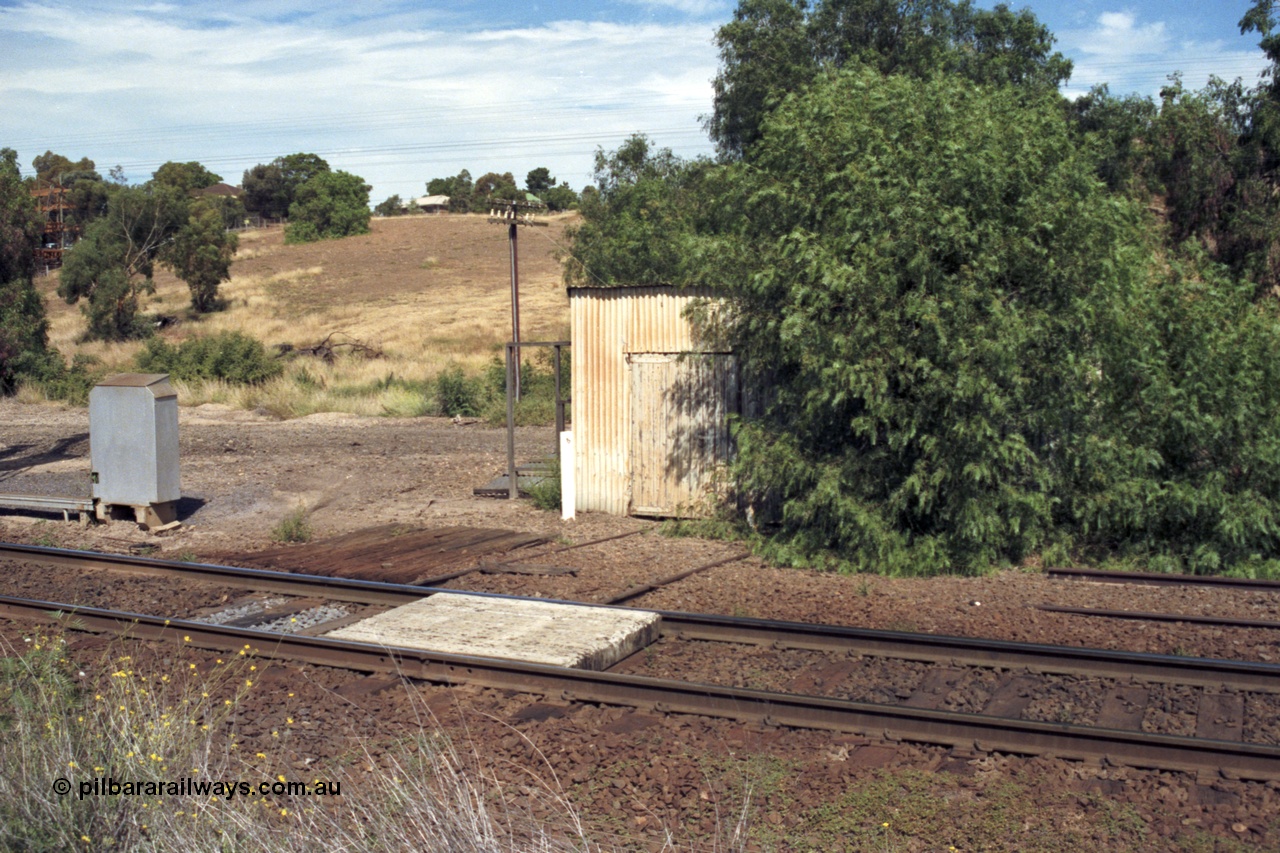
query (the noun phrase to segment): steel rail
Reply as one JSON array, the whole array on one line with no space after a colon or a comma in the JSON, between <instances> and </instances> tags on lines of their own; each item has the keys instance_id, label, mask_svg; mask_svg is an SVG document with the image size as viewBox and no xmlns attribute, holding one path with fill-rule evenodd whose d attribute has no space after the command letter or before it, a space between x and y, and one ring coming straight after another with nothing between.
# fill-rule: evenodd
<instances>
[{"instance_id":1,"label":"steel rail","mask_svg":"<svg viewBox=\"0 0 1280 853\"><path fill-rule=\"evenodd\" d=\"M1190 657L940 635L910 633L685 613L660 612L663 618L663 634L683 638L862 654L928 662L949 662L956 665L995 668L1024 668L1037 672L1168 683L1274 693L1280 693L1280 664Z\"/></svg>"},{"instance_id":2,"label":"steel rail","mask_svg":"<svg viewBox=\"0 0 1280 853\"><path fill-rule=\"evenodd\" d=\"M1043 604L1036 609L1047 612L1094 617L1166 622L1182 622L1220 627L1228 627L1273 630L1280 630L1280 622L1264 620L1156 612L1148 612L1064 606Z\"/></svg>"},{"instance_id":3,"label":"steel rail","mask_svg":"<svg viewBox=\"0 0 1280 853\"><path fill-rule=\"evenodd\" d=\"M1087 569L1053 568L1045 570L1045 574L1050 577L1107 583L1166 586L1192 586L1196 585L1213 587L1255 589L1261 591L1280 592L1280 581L1230 577L1114 571Z\"/></svg>"},{"instance_id":4,"label":"steel rail","mask_svg":"<svg viewBox=\"0 0 1280 853\"><path fill-rule=\"evenodd\" d=\"M679 639L739 643L954 664L993 668L1023 668L1038 672L1213 687L1280 694L1280 664L1200 658L867 629L651 609L662 616L662 635ZM0 543L0 556L72 567L95 567L160 576L180 576L241 588L369 604L400 605L434 594L462 594L522 601L520 596L309 575ZM582 606L609 606L571 601L557 602Z\"/></svg>"},{"instance_id":5,"label":"steel rail","mask_svg":"<svg viewBox=\"0 0 1280 853\"><path fill-rule=\"evenodd\" d=\"M249 647L254 655L369 672L389 673L437 683L466 684L538 694L573 701L633 707L661 713L683 713L778 726L839 731L960 748L1124 764L1136 767L1193 772L1217 771L1236 779L1280 780L1280 747L1267 745L998 718L970 714L909 708L564 668L504 659L445 654L422 650L275 633L41 601L0 597L0 615L61 625L66 629L230 651Z\"/></svg>"},{"instance_id":6,"label":"steel rail","mask_svg":"<svg viewBox=\"0 0 1280 853\"><path fill-rule=\"evenodd\" d=\"M320 592L333 599L355 603L400 605L426 596L429 588L323 576L244 568L95 552L89 552L12 543L0 543L0 557L72 568L95 568L151 576L180 576L186 579L237 588L294 595L314 595Z\"/></svg>"}]
</instances>

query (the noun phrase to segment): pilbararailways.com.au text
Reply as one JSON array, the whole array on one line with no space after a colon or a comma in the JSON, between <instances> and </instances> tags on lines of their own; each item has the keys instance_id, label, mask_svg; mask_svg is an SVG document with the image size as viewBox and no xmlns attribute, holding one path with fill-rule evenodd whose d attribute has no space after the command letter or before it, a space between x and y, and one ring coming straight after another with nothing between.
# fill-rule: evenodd
<instances>
[{"instance_id":1,"label":"pilbararailways.com.au text","mask_svg":"<svg viewBox=\"0 0 1280 853\"><path fill-rule=\"evenodd\" d=\"M248 782L219 781L187 777L174 781L118 781L113 777L97 777L76 783L78 798L106 796L196 796L219 797L229 801L237 796L341 796L341 783L336 781L307 783L278 780L262 782L256 785ZM53 785L53 791L61 797L72 792L72 783L64 778L58 778Z\"/></svg>"}]
</instances>

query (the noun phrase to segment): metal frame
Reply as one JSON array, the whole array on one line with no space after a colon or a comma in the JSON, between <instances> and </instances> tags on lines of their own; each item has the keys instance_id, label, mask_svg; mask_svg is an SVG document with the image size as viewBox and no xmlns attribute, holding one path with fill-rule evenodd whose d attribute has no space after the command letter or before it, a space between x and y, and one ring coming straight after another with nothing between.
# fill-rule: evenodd
<instances>
[{"instance_id":1,"label":"metal frame","mask_svg":"<svg viewBox=\"0 0 1280 853\"><path fill-rule=\"evenodd\" d=\"M553 364L555 384L555 420L556 439L553 444L555 456L559 456L559 434L565 430L565 407L572 399L563 397L562 374L562 349L572 346L570 341L534 342L511 341L505 344L507 424L507 471L509 486L508 498L514 500L519 498L518 478L515 459L515 403L519 396L519 350L529 347L554 347Z\"/></svg>"}]
</instances>

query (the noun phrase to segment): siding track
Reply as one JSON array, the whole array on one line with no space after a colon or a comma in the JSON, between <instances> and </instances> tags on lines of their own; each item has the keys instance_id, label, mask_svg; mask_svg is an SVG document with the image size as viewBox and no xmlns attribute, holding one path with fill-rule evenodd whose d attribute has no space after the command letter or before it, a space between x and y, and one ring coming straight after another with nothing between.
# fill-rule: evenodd
<instances>
[{"instance_id":1,"label":"siding track","mask_svg":"<svg viewBox=\"0 0 1280 853\"><path fill-rule=\"evenodd\" d=\"M854 732L875 737L945 745L961 750L1037 754L1142 767L1221 774L1230 778L1280 780L1280 746L1238 740L1244 693L1280 694L1280 665L1107 651L681 613L663 612L664 634L673 641L702 641L809 650L848 657L872 656L927 662L944 668L979 667L994 670L1011 686L981 714L940 710L924 689L899 706L607 672L597 673L498 659L452 655L219 625L185 619L14 598L0 598L0 615L30 621L55 622L72 630L111 633L147 640L186 642L205 648L231 650L251 645L258 655L367 672L388 673L445 684L467 684L541 694L555 699L626 706L658 712L695 714L772 725ZM1133 684L1161 682L1202 688L1198 737L1151 733L1133 729L1133 714L1109 715L1126 726L1072 724L1017 719L1019 682L1037 672L1117 679L1116 693L1136 700ZM362 604L393 605L430 595L455 591L25 546L0 544L0 557L32 563L181 577L227 587ZM931 695L941 696L936 678Z\"/></svg>"}]
</instances>

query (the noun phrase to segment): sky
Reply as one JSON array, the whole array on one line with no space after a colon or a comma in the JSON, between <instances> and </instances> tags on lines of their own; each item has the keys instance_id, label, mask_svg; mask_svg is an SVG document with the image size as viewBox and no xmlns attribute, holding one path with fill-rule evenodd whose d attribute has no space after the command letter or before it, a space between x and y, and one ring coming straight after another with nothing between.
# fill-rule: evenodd
<instances>
[{"instance_id":1,"label":"sky","mask_svg":"<svg viewBox=\"0 0 1280 853\"><path fill-rule=\"evenodd\" d=\"M712 110L712 82L718 66L714 32L732 18L737 0L584 0L501 2L494 0L218 0L0 0L0 147L15 148L27 175L33 158L48 149L76 160L89 156L104 175L119 164L130 182L144 182L163 161L197 161L236 185L247 168L293 152L311 152L372 184L371 200L422 195L428 180L459 173L511 172L522 186L528 171L544 166L576 190L590 182L594 152L615 149L630 133L641 132L684 157L713 153L701 120ZM1063 93L1073 98L1104 82L1114 94L1156 95L1171 73L1181 72L1187 88L1201 88L1212 75L1253 85L1265 64L1253 33L1242 37L1237 24L1253 0L1082 0L1015 2L1013 8L1029 8L1051 29L1076 71Z\"/></svg>"}]
</instances>

